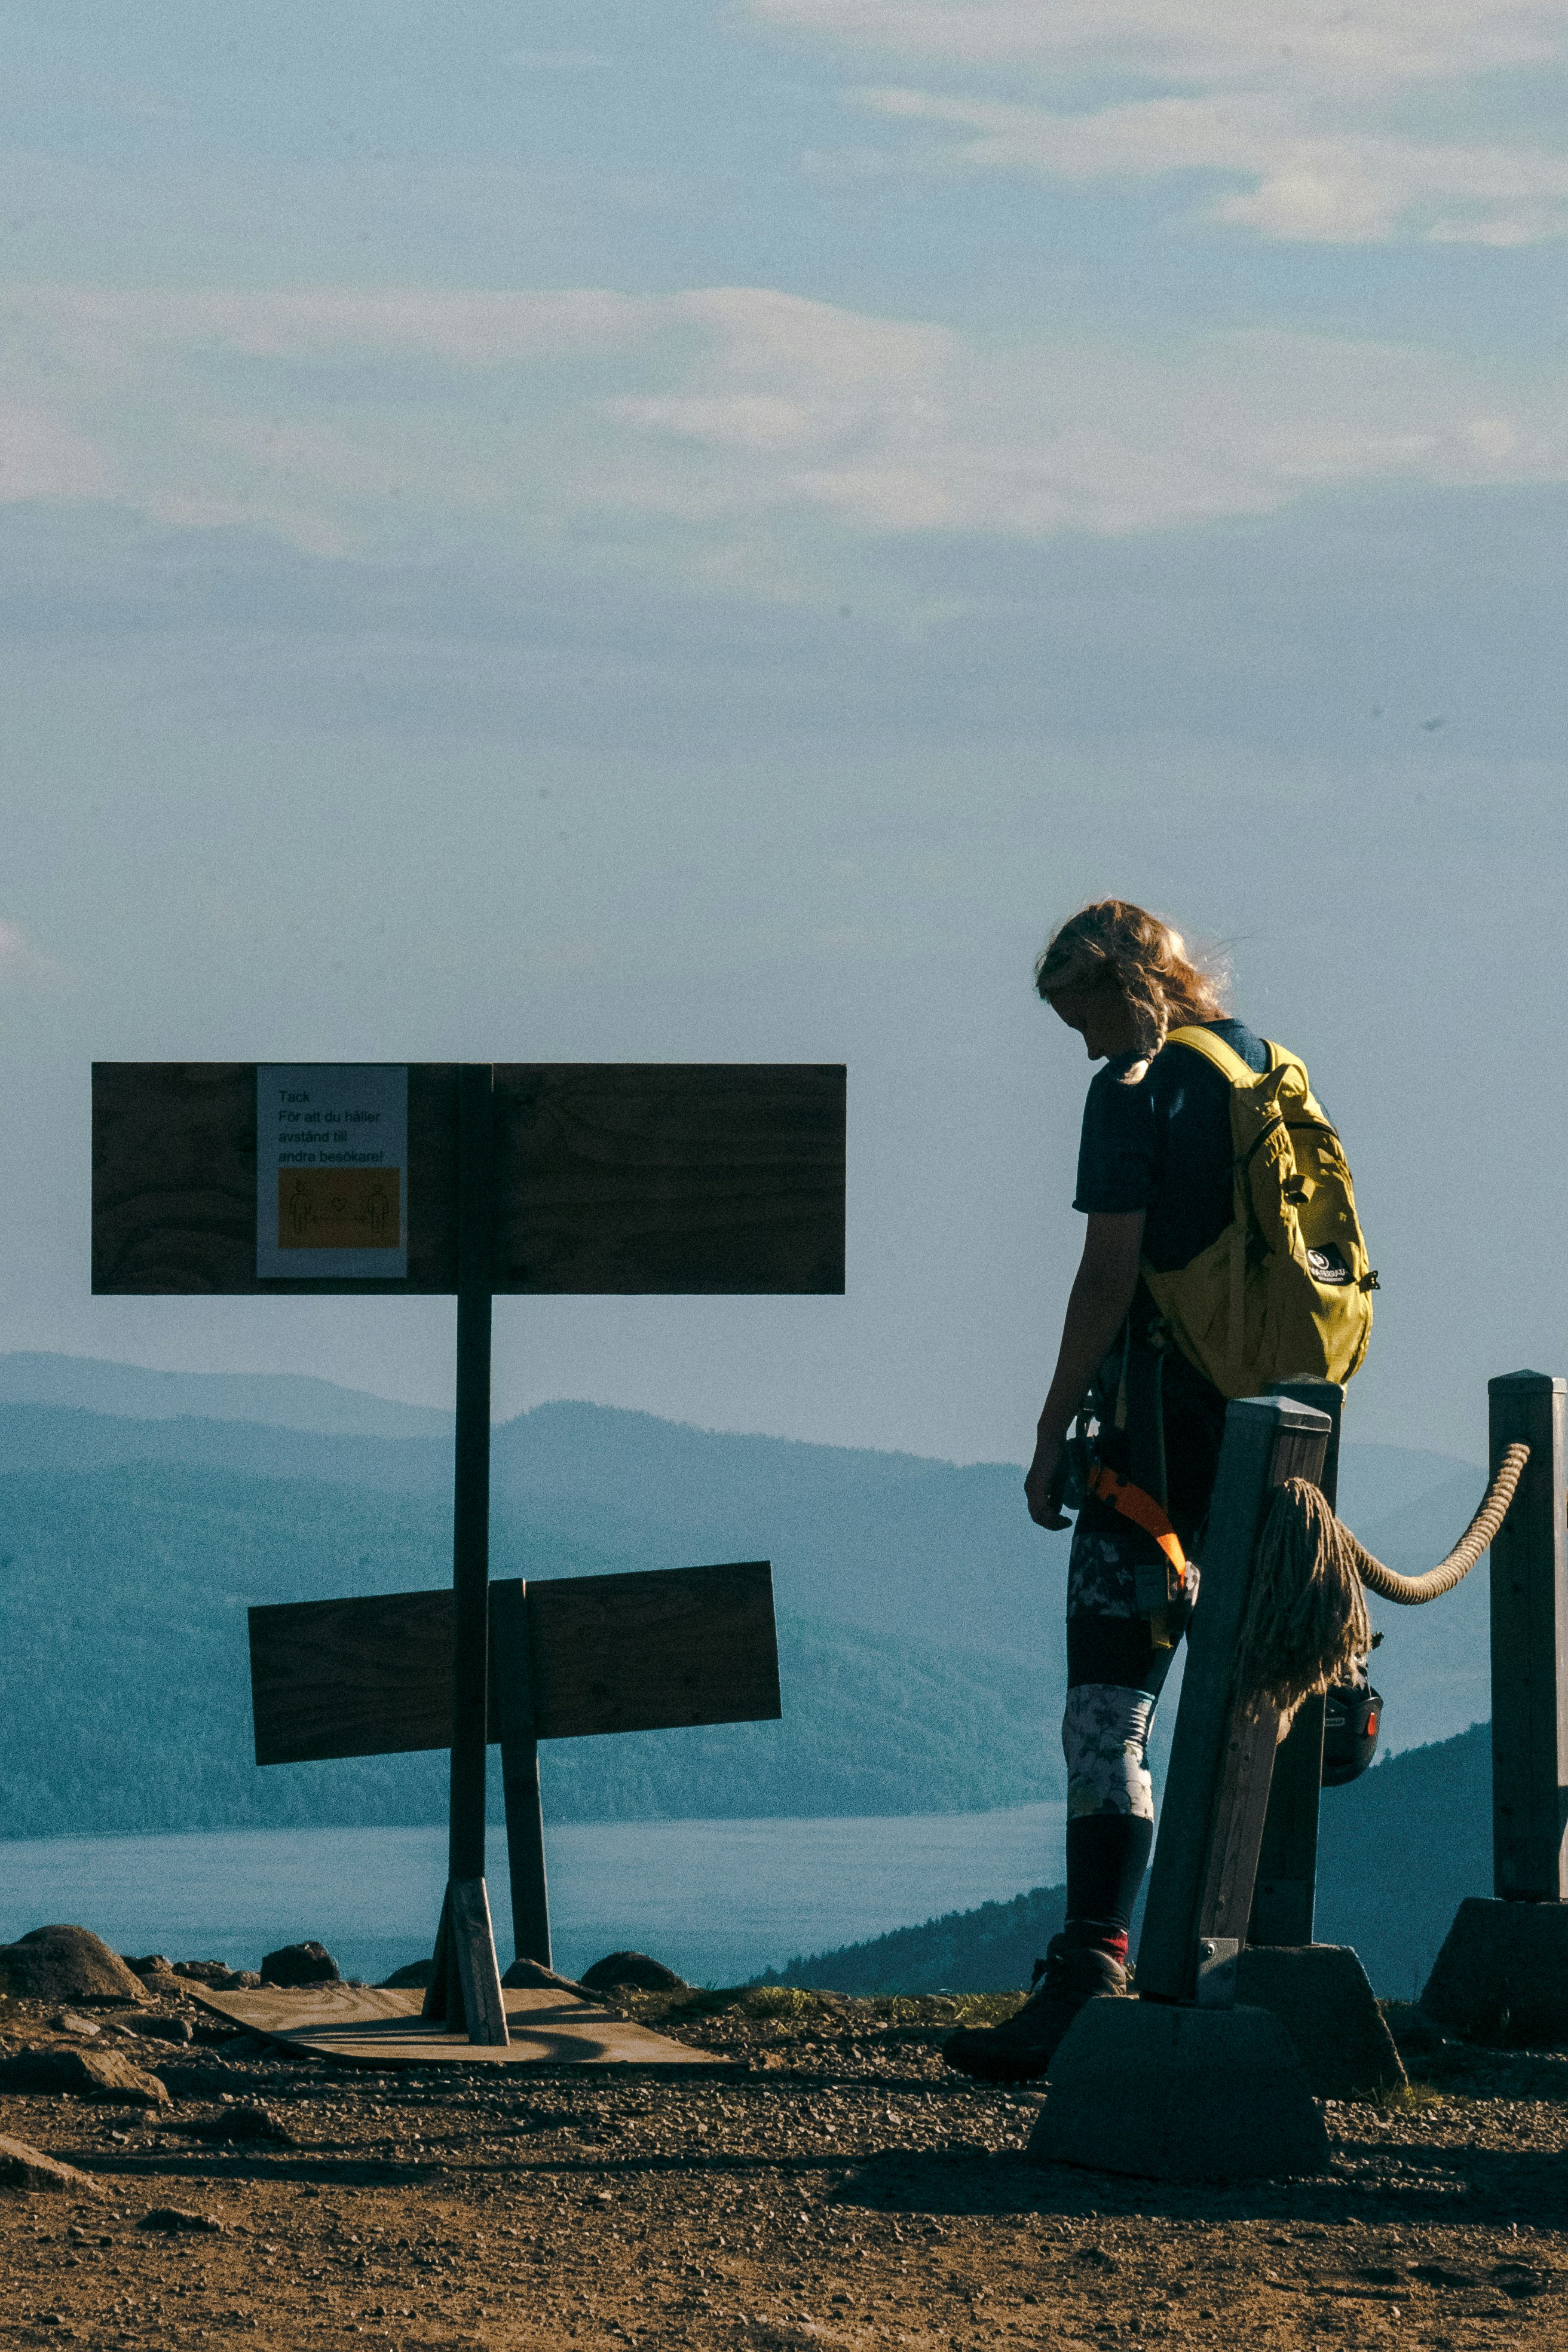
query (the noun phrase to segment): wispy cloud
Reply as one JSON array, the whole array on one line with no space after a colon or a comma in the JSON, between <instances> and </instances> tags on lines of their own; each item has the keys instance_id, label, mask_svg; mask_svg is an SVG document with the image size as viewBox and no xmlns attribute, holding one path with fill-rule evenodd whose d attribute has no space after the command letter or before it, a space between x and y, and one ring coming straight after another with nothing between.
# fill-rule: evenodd
<instances>
[{"instance_id":1,"label":"wispy cloud","mask_svg":"<svg viewBox=\"0 0 1568 2352\"><path fill-rule=\"evenodd\" d=\"M169 349L214 359L227 353L260 359L310 360L412 354L465 367L482 367L618 348L643 340L663 308L658 302L596 289L539 293L413 287L401 289L304 288L178 290L14 286L0 298L0 307L16 320L42 321L83 365L121 366L131 355Z\"/></svg>"},{"instance_id":2,"label":"wispy cloud","mask_svg":"<svg viewBox=\"0 0 1568 2352\"><path fill-rule=\"evenodd\" d=\"M1209 217L1285 239L1344 243L1383 240L1409 226L1435 241L1520 244L1568 235L1568 153L1482 143L1429 142L1375 132L1314 130L1300 109L1276 96L1231 93L1146 100L1074 114L1020 105L949 98L898 88L861 91L860 103L884 117L943 125L968 134L942 151L943 166L1028 173L1061 180L1150 179L1193 172L1239 177L1251 185L1211 202Z\"/></svg>"},{"instance_id":3,"label":"wispy cloud","mask_svg":"<svg viewBox=\"0 0 1568 2352\"><path fill-rule=\"evenodd\" d=\"M1278 332L1196 334L1165 341L992 343L925 322L878 318L764 288L705 289L643 299L595 289L542 295L332 291L136 296L66 288L26 289L2 305L18 372L54 386L62 448L89 453L54 474L40 461L32 495L73 498L93 482L162 521L259 525L317 552L437 542L459 529L552 544L586 518L617 518L651 547L672 520L706 562L738 526L793 517L866 536L942 530L1039 539L1065 530L1112 534L1277 509L1309 490L1373 482L1508 483L1568 477L1568 437L1558 381L1499 373L1414 346ZM395 368L414 356L431 373L415 407L396 398ZM325 398L321 383L342 370L353 397Z\"/></svg>"},{"instance_id":4,"label":"wispy cloud","mask_svg":"<svg viewBox=\"0 0 1568 2352\"><path fill-rule=\"evenodd\" d=\"M7 993L31 988L57 985L68 978L66 968L36 947L19 925L0 917L0 992Z\"/></svg>"},{"instance_id":5,"label":"wispy cloud","mask_svg":"<svg viewBox=\"0 0 1568 2352\"><path fill-rule=\"evenodd\" d=\"M102 449L40 400L34 402L0 401L0 502L101 498L111 494L115 485L112 466Z\"/></svg>"},{"instance_id":6,"label":"wispy cloud","mask_svg":"<svg viewBox=\"0 0 1568 2352\"><path fill-rule=\"evenodd\" d=\"M764 24L835 39L847 46L977 68L1046 66L1086 58L1175 76L1293 78L1303 72L1403 81L1449 79L1551 61L1563 55L1568 17L1561 0L1298 0L1286 15L1272 0L749 0L751 16Z\"/></svg>"},{"instance_id":7,"label":"wispy cloud","mask_svg":"<svg viewBox=\"0 0 1568 2352\"><path fill-rule=\"evenodd\" d=\"M1491 128L1480 137L1422 136L1409 113L1424 89L1469 83L1503 69L1563 63L1568 57L1568 6L1461 0L1422 9L1397 0L1293 9L1286 19L1271 5L1140 5L1140 0L1088 0L1081 8L994 0L752 0L763 20L916 62L1013 80L1008 94L907 86L857 90L856 102L879 116L956 134L881 155L882 169L1020 173L1067 183L1219 175L1241 184L1204 203L1209 221L1284 240L1363 244L1408 234L1436 242L1521 245L1568 235L1568 150ZM1043 101L1042 89L1085 67L1142 85L1126 101L1083 108Z\"/></svg>"}]
</instances>

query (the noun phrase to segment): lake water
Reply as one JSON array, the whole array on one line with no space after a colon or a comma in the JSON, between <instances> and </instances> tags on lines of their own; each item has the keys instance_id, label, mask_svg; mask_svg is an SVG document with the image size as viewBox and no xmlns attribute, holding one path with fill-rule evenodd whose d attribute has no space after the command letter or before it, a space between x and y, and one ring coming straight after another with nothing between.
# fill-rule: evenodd
<instances>
[{"instance_id":1,"label":"lake water","mask_svg":"<svg viewBox=\"0 0 1568 2352\"><path fill-rule=\"evenodd\" d=\"M785 1961L1063 1879L1065 1807L1041 1803L986 1813L859 1819L655 1822L564 1825L546 1833L555 1966L574 1975L610 1949L650 1951L695 1983L733 1984ZM345 1973L374 1979L430 1950L445 1879L446 1830L431 1828L217 1832L159 1836L0 1842L0 1942L53 1920L84 1924L121 1952L224 1959L236 1968L257 1966L266 1949L312 1936L326 1944ZM489 1885L503 1962L511 1957L503 1834L491 1831Z\"/></svg>"}]
</instances>

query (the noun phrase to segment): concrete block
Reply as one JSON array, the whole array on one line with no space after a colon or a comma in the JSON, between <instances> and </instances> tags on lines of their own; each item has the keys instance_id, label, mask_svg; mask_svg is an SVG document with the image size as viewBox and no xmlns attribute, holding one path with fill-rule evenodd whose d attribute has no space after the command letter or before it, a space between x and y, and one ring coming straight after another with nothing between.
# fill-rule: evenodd
<instances>
[{"instance_id":1,"label":"concrete block","mask_svg":"<svg viewBox=\"0 0 1568 2352\"><path fill-rule=\"evenodd\" d=\"M1049 2067L1047 2096L1028 2144L1028 2159L1040 2164L1062 2163L1160 2179L1231 2179L1316 2173L1327 2168L1330 2152L1324 2125L1290 2040L1274 2014L1264 2009L1199 2010L1136 1999L1088 2002L1069 2029Z\"/></svg>"},{"instance_id":2,"label":"concrete block","mask_svg":"<svg viewBox=\"0 0 1568 2352\"><path fill-rule=\"evenodd\" d=\"M1479 2041L1535 2046L1568 2043L1568 1904L1465 1898L1438 1954L1419 2004L1424 2012L1445 2031Z\"/></svg>"},{"instance_id":3,"label":"concrete block","mask_svg":"<svg viewBox=\"0 0 1568 2352\"><path fill-rule=\"evenodd\" d=\"M1237 1998L1243 2003L1269 2010L1285 2030L1301 2063L1314 2097L1340 2100L1379 2096L1405 2084L1405 2072L1358 1955L1352 1948L1315 1945L1289 1947L1247 1947L1237 1958Z\"/></svg>"}]
</instances>

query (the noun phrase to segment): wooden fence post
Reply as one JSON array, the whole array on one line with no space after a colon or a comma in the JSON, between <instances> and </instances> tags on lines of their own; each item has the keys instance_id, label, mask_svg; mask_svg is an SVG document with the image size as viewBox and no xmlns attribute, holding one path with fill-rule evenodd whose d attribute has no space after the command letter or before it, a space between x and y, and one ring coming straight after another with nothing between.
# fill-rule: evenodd
<instances>
[{"instance_id":1,"label":"wooden fence post","mask_svg":"<svg viewBox=\"0 0 1568 2352\"><path fill-rule=\"evenodd\" d=\"M1568 1895L1568 1529L1565 1526L1565 1416L1568 1412L1568 1381L1523 1370L1489 1381L1490 1468L1495 1473L1506 1444L1521 1440L1531 1449L1519 1488L1490 1550L1491 1727L1495 1895L1508 1901L1555 1904Z\"/></svg>"},{"instance_id":2,"label":"wooden fence post","mask_svg":"<svg viewBox=\"0 0 1568 2352\"><path fill-rule=\"evenodd\" d=\"M1235 1959L1246 1935L1272 1769L1279 1716L1270 1703L1234 1692L1235 1657L1248 1596L1257 1540L1273 1488L1293 1475L1318 1482L1331 1426L1328 1415L1285 1397L1230 1402L1201 1567L1201 1587L1188 1637L1188 1653L1138 1958L1137 1990L1160 2000L1191 2000L1196 1992L1218 2000L1234 1998Z\"/></svg>"},{"instance_id":3,"label":"wooden fence post","mask_svg":"<svg viewBox=\"0 0 1568 2352\"><path fill-rule=\"evenodd\" d=\"M1321 1694L1305 1700L1276 1756L1247 1939L1250 1945L1303 1947L1313 1941L1316 1875L1325 1714L1325 1697ZM1331 1507L1335 1507L1343 1388L1327 1381L1307 1380L1270 1383L1268 1393L1289 1397L1328 1414L1331 1424L1319 1484Z\"/></svg>"}]
</instances>

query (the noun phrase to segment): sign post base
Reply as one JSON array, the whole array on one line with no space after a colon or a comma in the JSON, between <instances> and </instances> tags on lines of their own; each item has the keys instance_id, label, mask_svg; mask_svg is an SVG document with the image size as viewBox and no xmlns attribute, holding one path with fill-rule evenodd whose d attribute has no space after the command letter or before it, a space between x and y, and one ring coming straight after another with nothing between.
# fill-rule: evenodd
<instances>
[{"instance_id":1,"label":"sign post base","mask_svg":"<svg viewBox=\"0 0 1568 2352\"><path fill-rule=\"evenodd\" d=\"M465 2032L470 2043L504 2047L510 2040L485 1880L481 1878L448 1881L437 1935L434 1968L421 2011L426 2019L443 2018L449 2031Z\"/></svg>"}]
</instances>

